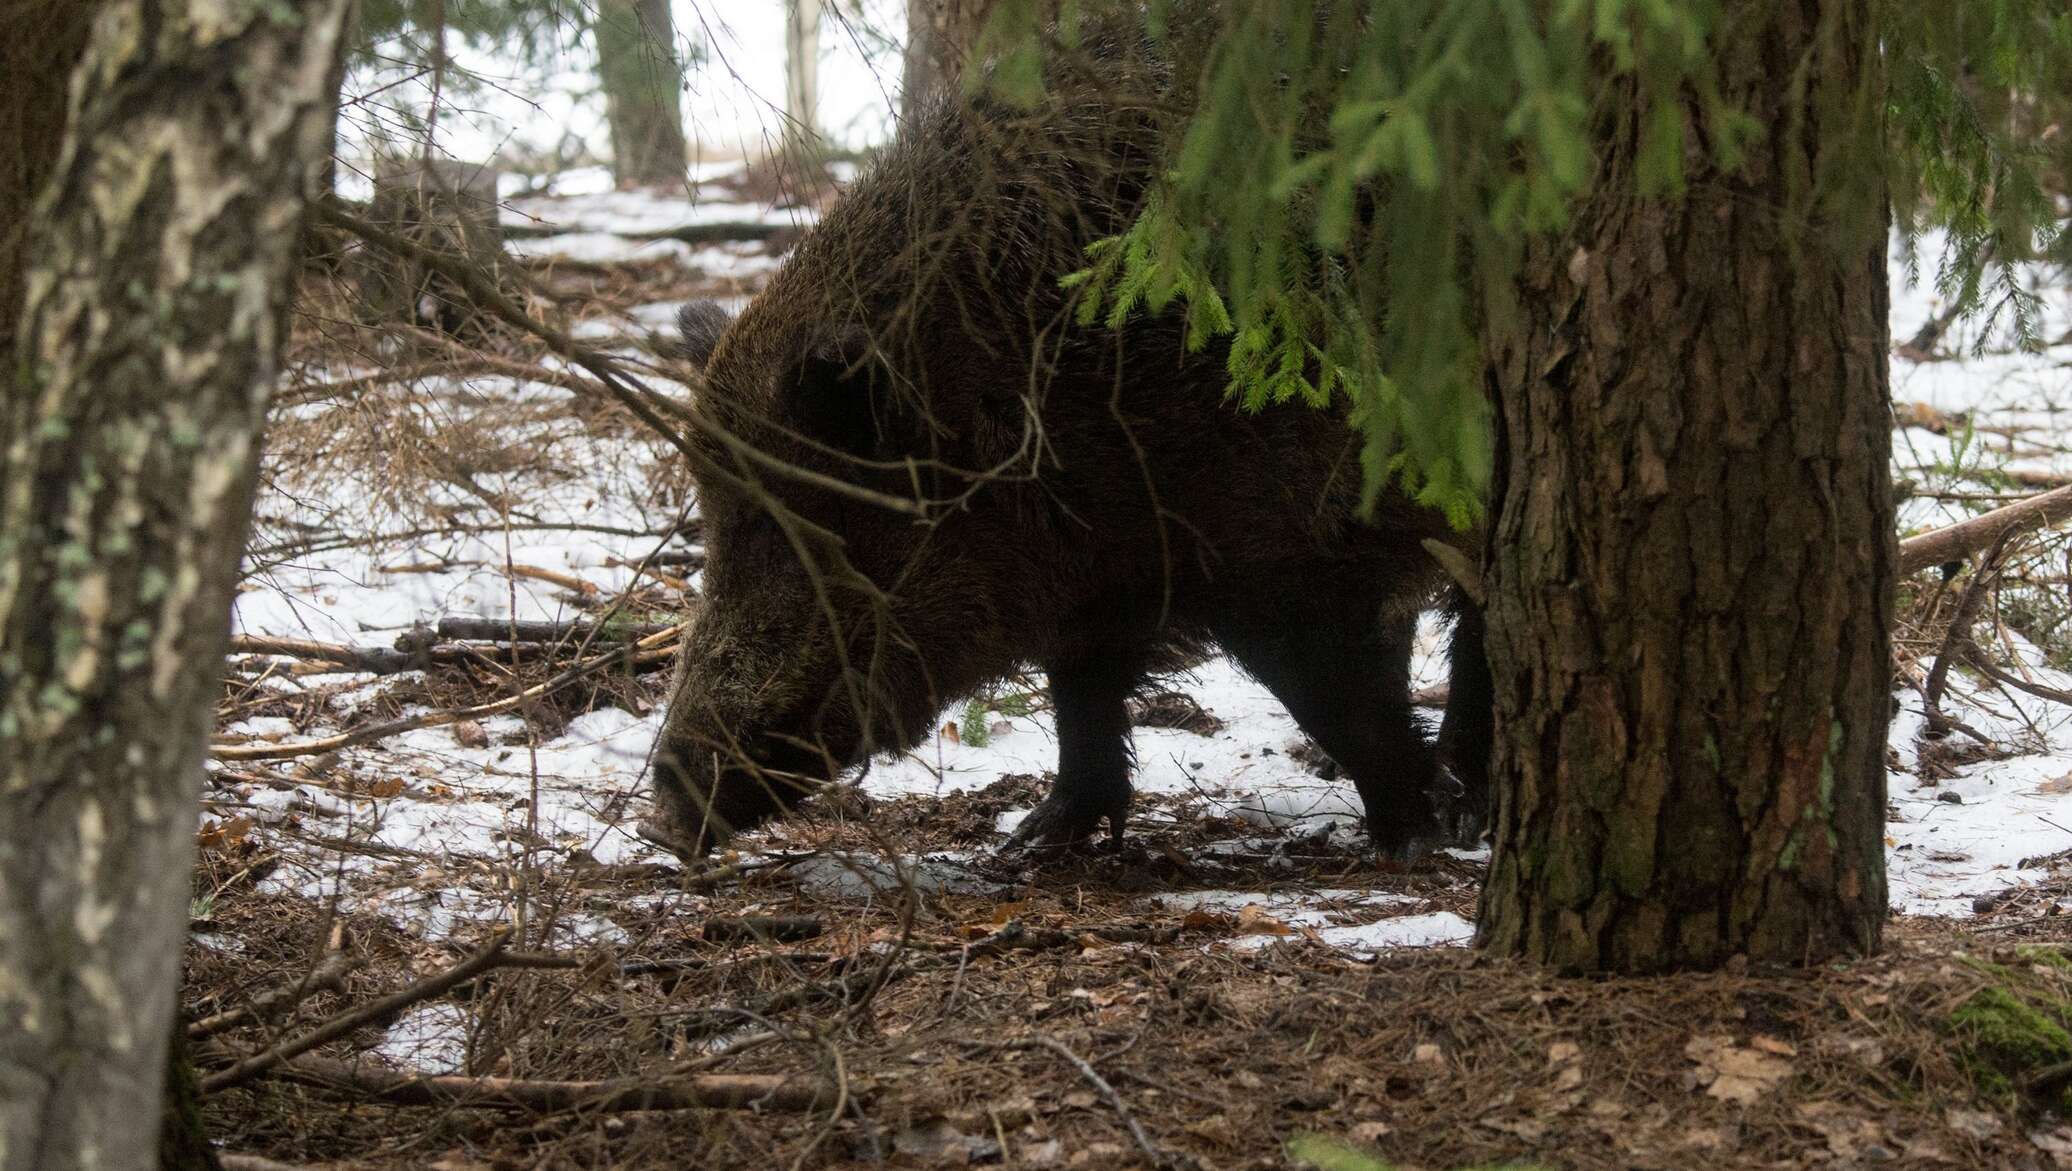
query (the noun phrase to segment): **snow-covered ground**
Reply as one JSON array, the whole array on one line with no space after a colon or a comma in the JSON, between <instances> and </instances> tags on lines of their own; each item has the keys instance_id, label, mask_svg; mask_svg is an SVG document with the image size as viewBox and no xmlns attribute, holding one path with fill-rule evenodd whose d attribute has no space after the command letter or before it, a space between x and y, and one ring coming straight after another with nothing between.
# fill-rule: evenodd
<instances>
[{"instance_id":1,"label":"snow-covered ground","mask_svg":"<svg viewBox=\"0 0 2072 1171\"><path fill-rule=\"evenodd\" d=\"M296 788L231 787L262 826L316 810L329 832L388 851L327 857L323 866L284 866L267 881L275 887L372 906L433 936L457 922L499 914L498 896L460 887L427 897L424 868L457 868L467 860L636 862L661 858L630 831L641 813L640 777L661 713L603 708L577 717L551 742L529 749L517 717L488 718L466 745L451 727L425 728L325 758L334 774L401 781L342 794L322 777L288 778ZM553 436L553 476L529 467L477 476L483 487L522 499L534 525L584 526L415 537L359 547L262 557L235 609L239 632L376 646L443 616L561 620L577 616L563 586L506 572L516 565L575 576L608 596L632 584L632 569L670 528L687 502L641 484L638 470L663 463L660 448L625 452L578 432ZM1916 780L1919 697L1903 690L1894 727L1889 854L1892 906L1909 914L1968 915L1974 898L2043 874L2020 863L2072 847L2072 710L1980 692L1961 679L1953 692L1964 719L2016 755L1964 765L1932 788ZM1220 658L1175 683L1225 724L1212 735L1141 727L1135 734L1140 792L1186 794L1257 827L1262 841L1323 832L1353 834L1359 804L1349 786L1320 780L1289 754L1300 733L1270 693ZM526 253L605 260L654 254L749 286L775 262L752 248L636 238L680 225L793 216L763 208L606 193L514 200L513 222L564 224L570 233L521 243ZM2072 410L2072 343L2041 350L1924 364L1895 362L1894 398L1986 420L2039 420L2059 434L2060 410ZM1465 941L1471 927L1456 915L1394 906L1371 892L1316 892L1303 896L1266 891L1193 892L1167 909L1244 908L1351 952ZM1054 770L1057 750L1049 716L992 714L983 747L943 733L909 753L873 762L861 784L876 797L980 790L1006 775ZM302 479L280 467L259 506L274 531L309 525L348 535L388 531L377 469ZM481 404L539 401L568 393L551 386L480 377L429 391ZM1898 475L1958 458L1958 439L1916 428L1895 435ZM617 323L588 323L581 332L598 340L667 328L678 302L642 306ZM1893 330L1903 340L1935 311L1931 296L1895 283ZM333 702L345 709L376 691L368 679L317 676L268 683L284 690L341 687ZM226 739L277 740L325 734L272 717L225 728ZM1445 665L1436 628L1426 627L1415 660L1419 687L1443 680ZM2072 326L2072 297L2048 289L2043 336L2061 339ZM1915 502L1904 514L1909 527L1939 524L1963 515L1961 504ZM2072 473L2072 452L2013 453L2026 466ZM921 863L927 881L962 882L955 858ZM2027 666L2047 685L2072 690L2072 681L2032 653ZM869 884L854 861L827 866L826 882ZM573 915L568 931L611 938L611 924ZM1270 932L1238 936L1230 946L1253 946L1276 937ZM481 504L455 488L454 508Z\"/></svg>"}]
</instances>

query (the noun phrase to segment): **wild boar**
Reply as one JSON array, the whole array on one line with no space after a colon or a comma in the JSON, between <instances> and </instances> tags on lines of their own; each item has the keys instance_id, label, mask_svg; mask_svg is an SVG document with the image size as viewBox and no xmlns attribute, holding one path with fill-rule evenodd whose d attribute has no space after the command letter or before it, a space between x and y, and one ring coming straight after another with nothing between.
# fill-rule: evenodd
<instances>
[{"instance_id":1,"label":"wild boar","mask_svg":"<svg viewBox=\"0 0 2072 1171\"><path fill-rule=\"evenodd\" d=\"M1063 843L1122 827L1131 796L1128 697L1148 676L1220 647L1270 689L1358 788L1375 846L1404 857L1476 831L1485 799L1490 700L1478 615L1458 605L1453 696L1435 749L1408 702L1408 664L1417 612L1443 600L1449 584L1422 542L1462 540L1437 513L1390 494L1363 520L1358 442L1342 412L1293 404L1249 412L1228 401L1224 345L1190 352L1176 314L1138 313L1119 329L1077 324L1063 276L1086 265L1086 245L1127 229L1143 202L1155 162L1158 115L1111 74L1132 69L1127 52L1079 77L1063 70L1033 111L947 98L917 120L846 190L737 320L704 303L682 313L682 355L703 372L697 407L738 441L702 436L699 497L708 547L702 608L686 639L651 774L655 808L642 832L690 858L782 809L873 753L916 745L951 701L1032 664L1049 678L1060 752L1055 788L1017 831L1018 843Z\"/></svg>"}]
</instances>

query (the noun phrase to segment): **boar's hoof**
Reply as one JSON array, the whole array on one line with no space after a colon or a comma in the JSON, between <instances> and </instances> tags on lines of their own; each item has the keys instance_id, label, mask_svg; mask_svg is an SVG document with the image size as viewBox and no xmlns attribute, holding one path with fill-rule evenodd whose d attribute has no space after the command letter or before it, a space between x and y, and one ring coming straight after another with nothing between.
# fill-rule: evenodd
<instances>
[{"instance_id":1,"label":"boar's hoof","mask_svg":"<svg viewBox=\"0 0 2072 1171\"><path fill-rule=\"evenodd\" d=\"M650 815L639 822L636 828L639 837L672 853L687 865L697 865L704 861L710 850L695 832L688 832L670 820L658 815Z\"/></svg>"},{"instance_id":2,"label":"boar's hoof","mask_svg":"<svg viewBox=\"0 0 2072 1171\"><path fill-rule=\"evenodd\" d=\"M1465 849L1481 848L1488 830L1489 804L1487 793L1475 791L1462 784L1449 770L1443 770L1431 794L1434 812L1442 845Z\"/></svg>"},{"instance_id":3,"label":"boar's hoof","mask_svg":"<svg viewBox=\"0 0 2072 1171\"><path fill-rule=\"evenodd\" d=\"M1127 794L1119 805L1071 800L1053 793L1033 809L1021 822L1002 848L1003 852L1057 848L1076 844L1094 836L1103 820L1109 822L1112 839L1120 844L1128 803Z\"/></svg>"}]
</instances>

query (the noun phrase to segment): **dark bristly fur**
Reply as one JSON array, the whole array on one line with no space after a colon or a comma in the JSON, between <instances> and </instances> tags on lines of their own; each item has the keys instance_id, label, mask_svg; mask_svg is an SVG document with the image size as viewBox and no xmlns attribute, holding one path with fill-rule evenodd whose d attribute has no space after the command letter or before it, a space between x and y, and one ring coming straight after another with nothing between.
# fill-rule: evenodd
<instances>
[{"instance_id":1,"label":"dark bristly fur","mask_svg":"<svg viewBox=\"0 0 2072 1171\"><path fill-rule=\"evenodd\" d=\"M754 468L714 446L708 454L743 479L700 484L709 551L705 605L687 640L655 765L651 836L690 856L771 815L870 752L914 746L949 702L1030 663L1049 674L1061 746L1057 785L1017 838L1059 843L1122 824L1130 796L1125 700L1146 676L1219 645L1267 685L1358 786L1377 845L1410 854L1446 836L1432 791L1451 787L1407 700L1407 666L1416 612L1439 598L1445 582L1420 541L1453 538L1441 516L1390 496L1369 524L1355 518L1361 475L1343 416L1292 405L1249 414L1226 402L1223 347L1188 355L1172 318L1140 315L1122 331L1076 327L1058 277L1084 265L1084 245L1126 227L1139 206L1157 139L1159 67L1132 43L1110 43L1055 71L1041 106L1024 112L948 100L916 123L850 188L737 321L699 305L683 313L684 355L705 370L701 405L738 434L786 461L881 491L953 501L930 523ZM1455 747L1471 822L1479 819L1489 706L1473 617L1457 646L1468 668L1440 741Z\"/></svg>"}]
</instances>

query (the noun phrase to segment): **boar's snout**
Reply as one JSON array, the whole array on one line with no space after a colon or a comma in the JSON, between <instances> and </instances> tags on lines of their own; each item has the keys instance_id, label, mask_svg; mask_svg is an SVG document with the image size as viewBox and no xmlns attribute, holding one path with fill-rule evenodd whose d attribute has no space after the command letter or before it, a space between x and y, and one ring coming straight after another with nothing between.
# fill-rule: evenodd
<instances>
[{"instance_id":1,"label":"boar's snout","mask_svg":"<svg viewBox=\"0 0 2072 1171\"><path fill-rule=\"evenodd\" d=\"M810 685L826 673L814 669L820 654L775 630L730 629L723 619L709 613L691 629L680 656L670 702L652 764L653 812L641 827L643 835L689 860L704 856L733 835L791 807L849 765L861 738Z\"/></svg>"}]
</instances>

